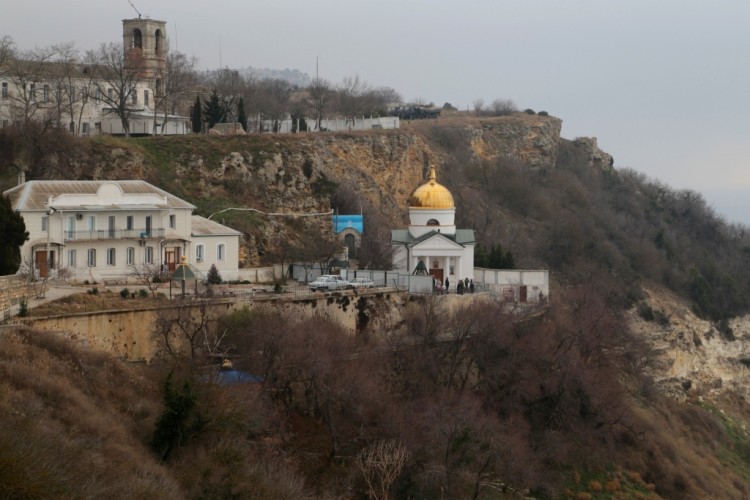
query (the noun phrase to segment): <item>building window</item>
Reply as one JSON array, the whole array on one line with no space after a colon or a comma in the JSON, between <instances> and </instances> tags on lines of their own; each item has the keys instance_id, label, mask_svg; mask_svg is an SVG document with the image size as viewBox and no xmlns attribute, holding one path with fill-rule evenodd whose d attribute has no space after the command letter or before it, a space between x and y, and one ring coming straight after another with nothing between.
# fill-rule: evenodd
<instances>
[{"instance_id":1,"label":"building window","mask_svg":"<svg viewBox=\"0 0 750 500\"><path fill-rule=\"evenodd\" d=\"M102 94L102 92L100 88L98 86L95 90L95 94L94 96L95 100L101 100Z\"/></svg>"},{"instance_id":2,"label":"building window","mask_svg":"<svg viewBox=\"0 0 750 500\"><path fill-rule=\"evenodd\" d=\"M49 217L47 216L43 216L41 220L41 231L46 232L48 229L48 221Z\"/></svg>"},{"instance_id":3,"label":"building window","mask_svg":"<svg viewBox=\"0 0 750 500\"><path fill-rule=\"evenodd\" d=\"M134 218L132 215L128 215L126 218L126 229L130 231L134 230L133 229L133 226Z\"/></svg>"},{"instance_id":4,"label":"building window","mask_svg":"<svg viewBox=\"0 0 750 500\"><path fill-rule=\"evenodd\" d=\"M92 232L96 230L96 217L92 215L88 217L87 221L87 225L88 231Z\"/></svg>"},{"instance_id":5,"label":"building window","mask_svg":"<svg viewBox=\"0 0 750 500\"><path fill-rule=\"evenodd\" d=\"M151 217L150 215L145 217L145 229L146 235L150 237L151 236L152 228L152 215Z\"/></svg>"},{"instance_id":6,"label":"building window","mask_svg":"<svg viewBox=\"0 0 750 500\"><path fill-rule=\"evenodd\" d=\"M69 88L69 94L70 92L69 101L70 102L72 103L76 101L76 91L75 86L71 85Z\"/></svg>"},{"instance_id":7,"label":"building window","mask_svg":"<svg viewBox=\"0 0 750 500\"><path fill-rule=\"evenodd\" d=\"M70 267L76 267L76 249L72 249L68 251L67 266Z\"/></svg>"},{"instance_id":8,"label":"building window","mask_svg":"<svg viewBox=\"0 0 750 500\"><path fill-rule=\"evenodd\" d=\"M144 104L147 108L149 105L149 90L144 90Z\"/></svg>"},{"instance_id":9,"label":"building window","mask_svg":"<svg viewBox=\"0 0 750 500\"><path fill-rule=\"evenodd\" d=\"M131 48L140 49L142 49L142 34L140 30L136 28L136 29L133 30L131 40Z\"/></svg>"},{"instance_id":10,"label":"building window","mask_svg":"<svg viewBox=\"0 0 750 500\"><path fill-rule=\"evenodd\" d=\"M89 134L89 123L82 123L82 134L87 135Z\"/></svg>"},{"instance_id":11,"label":"building window","mask_svg":"<svg viewBox=\"0 0 750 500\"><path fill-rule=\"evenodd\" d=\"M429 226L439 226L440 224L438 220L434 219L431 219L427 221L426 225Z\"/></svg>"},{"instance_id":12,"label":"building window","mask_svg":"<svg viewBox=\"0 0 750 500\"><path fill-rule=\"evenodd\" d=\"M108 216L108 237L111 238L115 238L116 232L116 217L114 216Z\"/></svg>"},{"instance_id":13,"label":"building window","mask_svg":"<svg viewBox=\"0 0 750 500\"><path fill-rule=\"evenodd\" d=\"M106 255L107 257L107 266L115 266L116 262L116 253L115 248L109 248Z\"/></svg>"},{"instance_id":14,"label":"building window","mask_svg":"<svg viewBox=\"0 0 750 500\"><path fill-rule=\"evenodd\" d=\"M145 248L145 256L144 260L146 264L153 264L153 247L149 246Z\"/></svg>"},{"instance_id":15,"label":"building window","mask_svg":"<svg viewBox=\"0 0 750 500\"><path fill-rule=\"evenodd\" d=\"M131 101L132 105L137 105L138 103L138 94L137 89L133 88L132 90L131 88Z\"/></svg>"},{"instance_id":16,"label":"building window","mask_svg":"<svg viewBox=\"0 0 750 500\"><path fill-rule=\"evenodd\" d=\"M204 258L204 245L200 244L196 246L196 262L203 262Z\"/></svg>"},{"instance_id":17,"label":"building window","mask_svg":"<svg viewBox=\"0 0 750 500\"><path fill-rule=\"evenodd\" d=\"M133 265L135 261L135 249L132 247L128 247L126 250L126 264L129 265Z\"/></svg>"},{"instance_id":18,"label":"building window","mask_svg":"<svg viewBox=\"0 0 750 500\"><path fill-rule=\"evenodd\" d=\"M30 86L30 92L29 90L30 98L33 101L37 100L36 99L36 85L35 83L31 83Z\"/></svg>"},{"instance_id":19,"label":"building window","mask_svg":"<svg viewBox=\"0 0 750 500\"><path fill-rule=\"evenodd\" d=\"M1 97L4 99L8 98L8 82L2 82L1 93Z\"/></svg>"},{"instance_id":20,"label":"building window","mask_svg":"<svg viewBox=\"0 0 750 500\"><path fill-rule=\"evenodd\" d=\"M224 261L225 257L225 246L223 243L217 245L217 261Z\"/></svg>"},{"instance_id":21,"label":"building window","mask_svg":"<svg viewBox=\"0 0 750 500\"><path fill-rule=\"evenodd\" d=\"M176 227L176 215L172 214L169 217L169 228L171 229L175 229Z\"/></svg>"},{"instance_id":22,"label":"building window","mask_svg":"<svg viewBox=\"0 0 750 500\"><path fill-rule=\"evenodd\" d=\"M89 267L95 267L96 265L96 250L94 249L88 249L87 256L87 263Z\"/></svg>"},{"instance_id":23,"label":"building window","mask_svg":"<svg viewBox=\"0 0 750 500\"><path fill-rule=\"evenodd\" d=\"M107 96L108 100L113 101L114 99L114 91L112 88L108 88L107 91Z\"/></svg>"},{"instance_id":24,"label":"building window","mask_svg":"<svg viewBox=\"0 0 750 500\"><path fill-rule=\"evenodd\" d=\"M50 88L48 84L45 84L43 87L43 102L47 103L48 101L49 103L49 94Z\"/></svg>"},{"instance_id":25,"label":"building window","mask_svg":"<svg viewBox=\"0 0 750 500\"><path fill-rule=\"evenodd\" d=\"M157 29L155 32L155 52L157 55L161 53L162 49L162 35L161 30Z\"/></svg>"}]
</instances>

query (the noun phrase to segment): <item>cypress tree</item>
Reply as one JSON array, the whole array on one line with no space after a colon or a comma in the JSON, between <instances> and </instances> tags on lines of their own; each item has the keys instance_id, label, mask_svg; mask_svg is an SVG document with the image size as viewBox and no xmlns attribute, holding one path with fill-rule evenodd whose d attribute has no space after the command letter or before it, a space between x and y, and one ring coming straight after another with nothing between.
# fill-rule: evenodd
<instances>
[{"instance_id":1,"label":"cypress tree","mask_svg":"<svg viewBox=\"0 0 750 500\"><path fill-rule=\"evenodd\" d=\"M9 198L0 196L0 275L7 275L14 274L19 268L21 261L20 246L28 239L29 234L26 230L25 223L21 215L13 210L11 202Z\"/></svg>"},{"instance_id":2,"label":"cypress tree","mask_svg":"<svg viewBox=\"0 0 750 500\"><path fill-rule=\"evenodd\" d=\"M237 121L242 125L243 131L247 132L247 119L244 108L244 101L241 96L238 103L238 108L237 112L238 116Z\"/></svg>"},{"instance_id":3,"label":"cypress tree","mask_svg":"<svg viewBox=\"0 0 750 500\"><path fill-rule=\"evenodd\" d=\"M196 101L193 107L192 120L192 131L195 133L200 133L202 130L202 105L200 100L200 96L196 96Z\"/></svg>"},{"instance_id":4,"label":"cypress tree","mask_svg":"<svg viewBox=\"0 0 750 500\"><path fill-rule=\"evenodd\" d=\"M222 101L214 89L204 107L205 119L209 128L212 128L215 124L223 122L225 111Z\"/></svg>"}]
</instances>

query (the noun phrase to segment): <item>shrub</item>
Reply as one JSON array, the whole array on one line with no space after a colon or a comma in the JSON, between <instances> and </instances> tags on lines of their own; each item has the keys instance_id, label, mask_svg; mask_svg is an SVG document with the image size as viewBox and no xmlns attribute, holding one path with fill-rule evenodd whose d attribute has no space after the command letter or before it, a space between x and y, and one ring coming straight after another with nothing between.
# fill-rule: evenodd
<instances>
[{"instance_id":1,"label":"shrub","mask_svg":"<svg viewBox=\"0 0 750 500\"><path fill-rule=\"evenodd\" d=\"M88 290L88 294L93 295L98 295L98 288L95 287Z\"/></svg>"},{"instance_id":2,"label":"shrub","mask_svg":"<svg viewBox=\"0 0 750 500\"><path fill-rule=\"evenodd\" d=\"M21 317L26 317L29 315L28 300L26 297L22 297L19 302L19 311L18 315Z\"/></svg>"},{"instance_id":3,"label":"shrub","mask_svg":"<svg viewBox=\"0 0 750 500\"><path fill-rule=\"evenodd\" d=\"M537 114L540 116L549 116L548 112L544 111L539 111Z\"/></svg>"},{"instance_id":4,"label":"shrub","mask_svg":"<svg viewBox=\"0 0 750 500\"><path fill-rule=\"evenodd\" d=\"M528 108L524 110L524 113L532 115L535 115L536 113L533 109L529 108Z\"/></svg>"},{"instance_id":5,"label":"shrub","mask_svg":"<svg viewBox=\"0 0 750 500\"><path fill-rule=\"evenodd\" d=\"M138 293L138 296L141 298L148 298L148 291L144 289L140 289Z\"/></svg>"},{"instance_id":6,"label":"shrub","mask_svg":"<svg viewBox=\"0 0 750 500\"><path fill-rule=\"evenodd\" d=\"M653 310L649 304L645 302L642 302L639 307L638 313L641 318L647 321L654 321L656 317Z\"/></svg>"},{"instance_id":7,"label":"shrub","mask_svg":"<svg viewBox=\"0 0 750 500\"><path fill-rule=\"evenodd\" d=\"M123 288L120 292L120 294L123 299L127 299L129 297L130 293L130 292L127 288Z\"/></svg>"},{"instance_id":8,"label":"shrub","mask_svg":"<svg viewBox=\"0 0 750 500\"><path fill-rule=\"evenodd\" d=\"M281 283L280 282L276 282L274 286L274 293L279 294L283 293L283 288Z\"/></svg>"},{"instance_id":9,"label":"shrub","mask_svg":"<svg viewBox=\"0 0 750 500\"><path fill-rule=\"evenodd\" d=\"M222 279L220 273L213 263L207 274L207 282L210 284L222 284Z\"/></svg>"}]
</instances>

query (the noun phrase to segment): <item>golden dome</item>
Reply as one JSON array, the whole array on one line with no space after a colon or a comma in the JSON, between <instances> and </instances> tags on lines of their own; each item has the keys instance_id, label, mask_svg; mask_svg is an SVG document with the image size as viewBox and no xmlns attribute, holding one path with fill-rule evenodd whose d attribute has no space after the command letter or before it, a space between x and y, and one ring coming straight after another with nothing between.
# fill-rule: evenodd
<instances>
[{"instance_id":1,"label":"golden dome","mask_svg":"<svg viewBox=\"0 0 750 500\"><path fill-rule=\"evenodd\" d=\"M455 207L453 196L447 188L436 182L436 176L435 167L431 165L429 178L428 182L420 186L414 190L410 197L410 208L433 209L450 209Z\"/></svg>"}]
</instances>

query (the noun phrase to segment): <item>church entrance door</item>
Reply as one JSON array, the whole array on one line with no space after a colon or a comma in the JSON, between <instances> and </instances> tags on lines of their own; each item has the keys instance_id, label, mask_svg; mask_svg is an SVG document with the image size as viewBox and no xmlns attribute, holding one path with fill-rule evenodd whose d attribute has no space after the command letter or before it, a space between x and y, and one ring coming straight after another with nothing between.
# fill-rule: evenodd
<instances>
[{"instance_id":1,"label":"church entrance door","mask_svg":"<svg viewBox=\"0 0 750 500\"><path fill-rule=\"evenodd\" d=\"M442 269L436 269L434 268L429 270L429 273L434 277L440 281L440 283L443 283L443 276L444 270Z\"/></svg>"}]
</instances>

